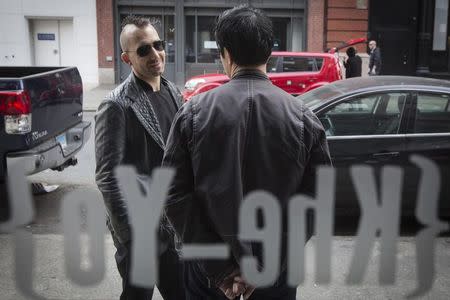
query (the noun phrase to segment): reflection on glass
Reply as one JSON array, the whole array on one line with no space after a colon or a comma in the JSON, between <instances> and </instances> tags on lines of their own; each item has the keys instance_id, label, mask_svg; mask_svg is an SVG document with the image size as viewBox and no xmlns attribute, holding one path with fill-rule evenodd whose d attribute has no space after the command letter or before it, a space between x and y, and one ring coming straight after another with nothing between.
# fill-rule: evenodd
<instances>
[{"instance_id":1,"label":"reflection on glass","mask_svg":"<svg viewBox=\"0 0 450 300\"><path fill-rule=\"evenodd\" d=\"M216 17L210 16L198 16L198 34L197 38L198 44L198 56L197 58L199 63L214 63L218 62L219 58L219 52L215 41L214 32L214 28L216 20Z\"/></svg>"},{"instance_id":2,"label":"reflection on glass","mask_svg":"<svg viewBox=\"0 0 450 300\"><path fill-rule=\"evenodd\" d=\"M164 38L166 41L166 62L173 63L175 62L175 30L174 17L173 15L169 15L164 17L164 32L165 30Z\"/></svg>"},{"instance_id":3,"label":"reflection on glass","mask_svg":"<svg viewBox=\"0 0 450 300\"><path fill-rule=\"evenodd\" d=\"M290 26L290 18L271 18L273 25L274 37L274 45L272 49L274 51L287 51L288 26Z\"/></svg>"},{"instance_id":4,"label":"reflection on glass","mask_svg":"<svg viewBox=\"0 0 450 300\"><path fill-rule=\"evenodd\" d=\"M195 16L186 16L185 23L185 61L188 63L195 63Z\"/></svg>"}]
</instances>

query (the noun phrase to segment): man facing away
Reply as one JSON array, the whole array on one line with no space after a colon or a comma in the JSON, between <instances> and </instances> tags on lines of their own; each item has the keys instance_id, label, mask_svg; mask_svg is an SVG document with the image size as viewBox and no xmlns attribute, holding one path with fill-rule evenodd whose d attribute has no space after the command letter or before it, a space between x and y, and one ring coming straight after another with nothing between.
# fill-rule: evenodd
<instances>
[{"instance_id":1,"label":"man facing away","mask_svg":"<svg viewBox=\"0 0 450 300\"><path fill-rule=\"evenodd\" d=\"M238 224L239 208L248 193L257 190L265 190L273 194L279 202L285 217L288 198L298 193L313 192L316 165L331 164L324 130L319 120L302 102L272 84L266 74L266 66L273 44L273 30L271 20L259 10L246 6L238 6L223 13L219 16L215 30L216 41L219 49L224 70L231 80L222 86L194 97L182 107L175 117L167 143L162 166L174 167L175 173L168 195L166 213L183 243L219 243L229 245L231 253L227 260L205 260L185 261L186 299L232 299L243 294L245 299L295 299L296 287L288 286L286 278L286 242L287 220L283 217L282 251L280 276L271 286L254 290L242 277L240 260L243 255L254 255L261 260L263 251L258 243L243 243L238 240Z\"/></svg>"},{"instance_id":2,"label":"man facing away","mask_svg":"<svg viewBox=\"0 0 450 300\"><path fill-rule=\"evenodd\" d=\"M114 171L117 166L125 164L134 166L138 174L150 176L154 168L161 165L166 141L173 118L182 103L182 96L173 84L161 76L165 66L165 42L161 40L157 32L148 19L129 15L124 21L120 37L122 51L121 60L131 66L132 72L126 80L109 94L99 107L96 116L95 137L96 159L96 182L103 196L107 212L107 223L112 235L117 251L115 255L117 266L122 279L122 293L119 299L152 299L153 290L135 286L130 283L131 248L132 244L130 223L126 204L118 186ZM161 225L168 230L160 230L160 238L159 275L158 287L164 299L184 299L180 263L174 247L173 235L168 226Z\"/></svg>"},{"instance_id":3,"label":"man facing away","mask_svg":"<svg viewBox=\"0 0 450 300\"><path fill-rule=\"evenodd\" d=\"M356 54L356 49L353 47L349 47L346 51L346 53L348 57L346 61L344 62L344 66L346 70L346 78L359 77L362 75L362 59L357 55Z\"/></svg>"},{"instance_id":4,"label":"man facing away","mask_svg":"<svg viewBox=\"0 0 450 300\"><path fill-rule=\"evenodd\" d=\"M369 65L369 70L368 74L371 75L381 75L381 68L382 64L381 59L381 54L380 50L377 46L376 41L372 40L369 43L370 54Z\"/></svg>"}]
</instances>

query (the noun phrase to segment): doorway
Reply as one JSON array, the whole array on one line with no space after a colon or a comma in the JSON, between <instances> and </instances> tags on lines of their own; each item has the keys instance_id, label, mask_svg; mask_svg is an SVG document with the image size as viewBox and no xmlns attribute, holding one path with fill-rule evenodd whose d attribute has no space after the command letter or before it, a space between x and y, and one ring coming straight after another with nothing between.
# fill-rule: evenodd
<instances>
[{"instance_id":1,"label":"doorway","mask_svg":"<svg viewBox=\"0 0 450 300\"><path fill-rule=\"evenodd\" d=\"M369 36L369 40L375 40L381 51L382 62L381 75L414 75L416 70L416 56L418 24L418 12L419 0L378 0L376 1L370 1Z\"/></svg>"},{"instance_id":2,"label":"doorway","mask_svg":"<svg viewBox=\"0 0 450 300\"><path fill-rule=\"evenodd\" d=\"M30 32L32 33L31 42L33 46L33 54L32 56L35 66L70 66L75 65L74 56L75 58L75 48L73 30L73 20L52 20L34 19L30 21Z\"/></svg>"}]
</instances>

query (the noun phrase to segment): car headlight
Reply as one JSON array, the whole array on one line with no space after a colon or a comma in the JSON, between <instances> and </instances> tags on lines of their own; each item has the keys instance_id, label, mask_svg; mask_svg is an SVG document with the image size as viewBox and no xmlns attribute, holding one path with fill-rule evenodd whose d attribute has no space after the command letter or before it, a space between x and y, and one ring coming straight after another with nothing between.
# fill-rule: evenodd
<instances>
[{"instance_id":1,"label":"car headlight","mask_svg":"<svg viewBox=\"0 0 450 300\"><path fill-rule=\"evenodd\" d=\"M196 79L192 79L187 81L185 85L185 89L193 91L199 83L200 84L204 83L207 81L204 79L198 78Z\"/></svg>"}]
</instances>

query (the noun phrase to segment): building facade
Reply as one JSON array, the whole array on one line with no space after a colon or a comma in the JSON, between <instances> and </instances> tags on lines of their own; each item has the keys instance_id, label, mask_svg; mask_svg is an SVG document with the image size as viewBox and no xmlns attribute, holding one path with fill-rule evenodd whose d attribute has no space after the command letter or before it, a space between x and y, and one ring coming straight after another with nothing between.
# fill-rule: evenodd
<instances>
[{"instance_id":1,"label":"building facade","mask_svg":"<svg viewBox=\"0 0 450 300\"><path fill-rule=\"evenodd\" d=\"M284 51L301 51L322 52L350 39L364 37L376 40L381 49L383 61L383 74L411 75L450 78L449 0L253 0L77 0L0 0L0 65L61 66L78 66L84 83L95 85L99 83L119 83L130 73L129 67L120 61L121 50L119 45L120 23L127 14L145 15L151 18L161 37L167 41L167 56L166 77L181 85L189 78L198 74L222 72L220 61L212 30L216 17L224 10L242 3L248 3L265 11L273 21L276 39L274 49ZM355 47L367 65L367 45L361 44Z\"/></svg>"},{"instance_id":2,"label":"building facade","mask_svg":"<svg viewBox=\"0 0 450 300\"><path fill-rule=\"evenodd\" d=\"M423 76L441 78L450 78L450 59L449 50L450 46L449 7L449 0L318 0L310 0L308 25L308 50L319 50L321 46L325 49L338 45L342 41L365 36L370 40L376 40L382 54L382 75L398 75ZM355 46L359 53L367 53L366 45ZM318 34L323 29L323 35Z\"/></svg>"},{"instance_id":3,"label":"building facade","mask_svg":"<svg viewBox=\"0 0 450 300\"><path fill-rule=\"evenodd\" d=\"M222 72L218 51L213 34L213 28L216 18L222 11L242 3L249 3L255 7L264 9L274 23L275 34L276 38L274 48L281 51L301 51L306 49L306 0L252 0L248 1L230 0L219 1L207 0L162 0L158 1L104 0L97 0L97 19L99 42L99 65L102 81L112 77L110 72L114 72L114 78L116 83L124 80L130 72L130 67L120 61L121 50L119 45L120 23L126 15L131 14L147 16L152 20L161 38L167 41L165 76L180 85L184 84L185 80L192 76L200 74ZM112 24L106 21L113 19Z\"/></svg>"},{"instance_id":4,"label":"building facade","mask_svg":"<svg viewBox=\"0 0 450 300\"><path fill-rule=\"evenodd\" d=\"M98 67L96 17L96 0L80 0L76 1L68 0L0 0L0 65L7 66L78 66L84 84L98 85Z\"/></svg>"}]
</instances>

